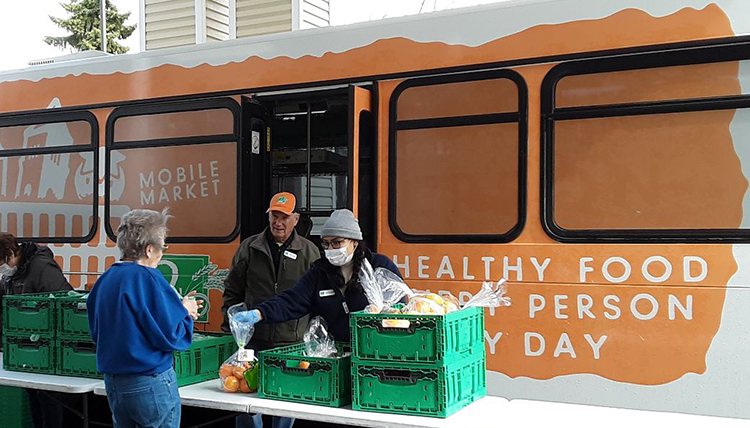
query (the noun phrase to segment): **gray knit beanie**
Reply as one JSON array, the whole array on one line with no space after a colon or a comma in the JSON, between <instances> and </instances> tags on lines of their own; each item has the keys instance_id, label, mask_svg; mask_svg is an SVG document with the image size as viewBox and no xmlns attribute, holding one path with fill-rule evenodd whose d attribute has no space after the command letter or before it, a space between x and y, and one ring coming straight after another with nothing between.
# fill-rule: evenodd
<instances>
[{"instance_id":1,"label":"gray knit beanie","mask_svg":"<svg viewBox=\"0 0 750 428\"><path fill-rule=\"evenodd\" d=\"M321 237L337 237L358 240L362 240L363 238L361 230L358 221L350 210L346 209L341 209L333 212L324 224L320 234Z\"/></svg>"}]
</instances>

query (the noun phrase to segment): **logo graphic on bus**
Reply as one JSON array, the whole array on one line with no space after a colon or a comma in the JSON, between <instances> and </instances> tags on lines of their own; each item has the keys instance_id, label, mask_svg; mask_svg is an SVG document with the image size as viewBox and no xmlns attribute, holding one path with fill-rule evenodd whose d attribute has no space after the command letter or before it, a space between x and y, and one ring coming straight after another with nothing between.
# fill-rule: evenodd
<instances>
[{"instance_id":1,"label":"logo graphic on bus","mask_svg":"<svg viewBox=\"0 0 750 428\"><path fill-rule=\"evenodd\" d=\"M217 269L217 265L211 263L209 255L182 255L166 254L159 263L158 269L169 283L183 296L192 291L196 291L196 299L203 300L204 305L199 314L197 322L208 323L208 313L210 309L208 294L210 290L224 291L224 280L229 273L229 269Z\"/></svg>"}]
</instances>

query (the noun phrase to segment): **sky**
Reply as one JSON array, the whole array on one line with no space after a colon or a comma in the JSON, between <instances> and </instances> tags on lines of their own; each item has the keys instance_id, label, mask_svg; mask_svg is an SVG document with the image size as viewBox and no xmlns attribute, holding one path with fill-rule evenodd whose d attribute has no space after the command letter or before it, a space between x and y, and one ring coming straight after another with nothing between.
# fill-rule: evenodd
<instances>
[{"instance_id":1,"label":"sky","mask_svg":"<svg viewBox=\"0 0 750 428\"><path fill-rule=\"evenodd\" d=\"M59 2L69 0L0 0L0 71L24 68L29 61L59 56L71 52L47 45L42 39L46 36L62 36L66 34L49 19L50 15L63 18L67 16ZM357 22L401 16L425 12L497 2L504 0L331 0L331 25L342 25ZM109 0L117 7L119 12L131 12L127 25L137 24L139 19L139 0ZM130 37L121 43L130 48L129 53L137 53L140 49L140 35L138 30Z\"/></svg>"}]
</instances>

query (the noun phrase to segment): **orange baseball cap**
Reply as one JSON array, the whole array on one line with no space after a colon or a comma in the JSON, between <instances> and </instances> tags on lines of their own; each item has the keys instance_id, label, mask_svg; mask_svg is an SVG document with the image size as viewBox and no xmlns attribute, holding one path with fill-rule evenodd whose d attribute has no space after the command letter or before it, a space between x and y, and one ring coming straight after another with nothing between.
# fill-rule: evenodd
<instances>
[{"instance_id":1,"label":"orange baseball cap","mask_svg":"<svg viewBox=\"0 0 750 428\"><path fill-rule=\"evenodd\" d=\"M295 196L291 193L286 192L278 193L272 197L269 208L266 212L277 211L289 215L293 214L296 204L296 200Z\"/></svg>"}]
</instances>

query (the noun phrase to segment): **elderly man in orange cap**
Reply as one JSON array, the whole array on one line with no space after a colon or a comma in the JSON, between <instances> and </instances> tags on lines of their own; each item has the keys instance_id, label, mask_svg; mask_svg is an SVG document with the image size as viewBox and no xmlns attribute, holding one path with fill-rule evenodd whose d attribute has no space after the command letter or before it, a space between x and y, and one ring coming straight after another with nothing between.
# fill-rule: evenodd
<instances>
[{"instance_id":1,"label":"elderly man in orange cap","mask_svg":"<svg viewBox=\"0 0 750 428\"><path fill-rule=\"evenodd\" d=\"M233 259L230 271L225 281L222 310L224 314L223 330L229 332L227 309L231 306L243 302L250 308L294 286L302 276L320 256L320 251L312 242L296 233L295 229L300 217L295 211L296 197L287 191L273 195L268 210L269 225L263 232L245 239L240 245ZM302 341L308 324L308 318L301 319L279 324L269 324L257 325L253 337L247 347L259 351L280 346L288 345ZM262 427L261 415L242 415L237 417L236 424L237 428ZM292 426L294 419L274 417L273 428L288 428Z\"/></svg>"}]
</instances>

